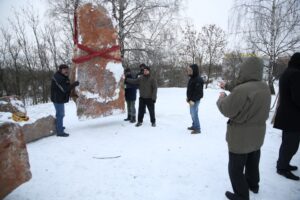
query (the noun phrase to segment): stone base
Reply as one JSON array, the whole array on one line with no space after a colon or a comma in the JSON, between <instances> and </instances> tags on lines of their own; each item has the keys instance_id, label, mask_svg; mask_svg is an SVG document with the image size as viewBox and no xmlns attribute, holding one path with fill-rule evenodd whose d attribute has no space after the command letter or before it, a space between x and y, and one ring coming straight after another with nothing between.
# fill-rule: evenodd
<instances>
[{"instance_id":1,"label":"stone base","mask_svg":"<svg viewBox=\"0 0 300 200\"><path fill-rule=\"evenodd\" d=\"M0 199L2 199L20 185L25 182L31 179L32 176L30 170L29 160L23 133L21 128L18 124L12 123L4 123L0 125L0 161L1 159L0 166Z\"/></svg>"},{"instance_id":2,"label":"stone base","mask_svg":"<svg viewBox=\"0 0 300 200\"><path fill-rule=\"evenodd\" d=\"M25 124L22 128L24 134L25 140L26 144L27 143L38 140L39 139L53 135L54 135L56 129L55 126L55 118L52 116L50 115L47 117L42 118L31 124Z\"/></svg>"}]
</instances>

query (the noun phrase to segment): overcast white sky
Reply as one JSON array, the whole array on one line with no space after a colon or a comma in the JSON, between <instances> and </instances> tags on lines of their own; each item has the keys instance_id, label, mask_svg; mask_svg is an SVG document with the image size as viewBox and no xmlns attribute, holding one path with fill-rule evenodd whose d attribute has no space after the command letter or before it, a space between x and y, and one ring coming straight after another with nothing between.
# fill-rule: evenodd
<instances>
[{"instance_id":1,"label":"overcast white sky","mask_svg":"<svg viewBox=\"0 0 300 200\"><path fill-rule=\"evenodd\" d=\"M184 0L186 1L184 13L185 16L191 19L191 20L195 25L198 30L203 26L209 24L216 24L222 28L227 31L227 25L229 10L232 6L233 0ZM0 0L0 23L6 23L6 20L12 12L12 7L18 8L23 6L29 3L38 8L41 16L42 16L47 8L46 0Z\"/></svg>"},{"instance_id":2,"label":"overcast white sky","mask_svg":"<svg viewBox=\"0 0 300 200\"><path fill-rule=\"evenodd\" d=\"M25 7L25 6L30 4L34 6L41 16L45 13L46 9L46 0L0 0L0 21L1 25L7 23L7 19L13 12L13 8L15 8L17 9Z\"/></svg>"},{"instance_id":3,"label":"overcast white sky","mask_svg":"<svg viewBox=\"0 0 300 200\"><path fill-rule=\"evenodd\" d=\"M192 21L195 25L198 30L203 26L209 24L215 24L219 26L224 30L227 31L227 24L229 13L230 8L232 7L233 3L234 0L187 0L187 2L185 12L186 16L191 18Z\"/></svg>"}]
</instances>

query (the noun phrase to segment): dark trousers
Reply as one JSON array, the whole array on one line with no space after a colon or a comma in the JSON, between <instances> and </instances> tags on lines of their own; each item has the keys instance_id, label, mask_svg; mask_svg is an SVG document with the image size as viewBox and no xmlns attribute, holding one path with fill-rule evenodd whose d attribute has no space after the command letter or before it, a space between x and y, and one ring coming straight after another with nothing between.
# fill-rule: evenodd
<instances>
[{"instance_id":1,"label":"dark trousers","mask_svg":"<svg viewBox=\"0 0 300 200\"><path fill-rule=\"evenodd\" d=\"M237 154L229 152L229 162L228 166L229 174L233 190L235 194L244 199L247 200L249 199L249 188L258 188L259 186L259 179L260 181L259 172L260 150L245 154Z\"/></svg>"},{"instance_id":2,"label":"dark trousers","mask_svg":"<svg viewBox=\"0 0 300 200\"><path fill-rule=\"evenodd\" d=\"M135 117L136 116L135 101L135 100L132 101L126 100L127 108L128 116L131 117Z\"/></svg>"},{"instance_id":3,"label":"dark trousers","mask_svg":"<svg viewBox=\"0 0 300 200\"><path fill-rule=\"evenodd\" d=\"M282 170L287 170L289 165L292 158L296 153L298 151L300 139L300 133L291 132L283 131L282 134L282 142L279 151L279 157L277 163L277 169Z\"/></svg>"},{"instance_id":4,"label":"dark trousers","mask_svg":"<svg viewBox=\"0 0 300 200\"><path fill-rule=\"evenodd\" d=\"M138 122L142 123L143 121L144 116L146 107L147 106L150 116L151 123L155 123L156 122L155 115L155 105L152 99L150 98L139 98L139 103L138 118Z\"/></svg>"}]
</instances>

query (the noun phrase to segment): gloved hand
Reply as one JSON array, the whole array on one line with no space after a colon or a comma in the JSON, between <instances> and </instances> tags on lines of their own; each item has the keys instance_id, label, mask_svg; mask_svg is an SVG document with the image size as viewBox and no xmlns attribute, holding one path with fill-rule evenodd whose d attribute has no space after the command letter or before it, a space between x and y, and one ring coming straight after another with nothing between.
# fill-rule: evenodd
<instances>
[{"instance_id":1,"label":"gloved hand","mask_svg":"<svg viewBox=\"0 0 300 200\"><path fill-rule=\"evenodd\" d=\"M156 100L152 100L154 104L155 102L156 104Z\"/></svg>"},{"instance_id":2,"label":"gloved hand","mask_svg":"<svg viewBox=\"0 0 300 200\"><path fill-rule=\"evenodd\" d=\"M75 87L79 85L79 81L75 81L73 84Z\"/></svg>"},{"instance_id":3,"label":"gloved hand","mask_svg":"<svg viewBox=\"0 0 300 200\"><path fill-rule=\"evenodd\" d=\"M220 92L219 98L223 98L227 96L228 95L224 92Z\"/></svg>"},{"instance_id":4,"label":"gloved hand","mask_svg":"<svg viewBox=\"0 0 300 200\"><path fill-rule=\"evenodd\" d=\"M191 100L188 102L190 106L192 106L196 103L194 102Z\"/></svg>"}]
</instances>

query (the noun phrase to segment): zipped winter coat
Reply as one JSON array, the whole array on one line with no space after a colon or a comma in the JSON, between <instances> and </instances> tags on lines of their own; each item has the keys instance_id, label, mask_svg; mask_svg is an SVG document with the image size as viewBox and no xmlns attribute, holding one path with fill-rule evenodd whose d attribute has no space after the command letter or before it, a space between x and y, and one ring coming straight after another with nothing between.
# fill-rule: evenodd
<instances>
[{"instance_id":1,"label":"zipped winter coat","mask_svg":"<svg viewBox=\"0 0 300 200\"><path fill-rule=\"evenodd\" d=\"M144 75L140 76L136 79L131 79L129 78L125 80L125 83L134 84L138 85L140 94L140 97L146 99L152 99L155 103L157 96L157 83L154 77L153 78L151 74L147 75Z\"/></svg>"},{"instance_id":2,"label":"zipped winter coat","mask_svg":"<svg viewBox=\"0 0 300 200\"><path fill-rule=\"evenodd\" d=\"M295 53L289 62L288 67L283 73L280 78L279 83L279 106L278 106L275 118L274 127L288 132L295 132L300 134L300 53Z\"/></svg>"},{"instance_id":3,"label":"zipped winter coat","mask_svg":"<svg viewBox=\"0 0 300 200\"><path fill-rule=\"evenodd\" d=\"M203 86L204 82L202 78L201 78L199 74L199 70L197 65L193 65L189 66L192 68L193 73L190 78L187 87L187 94L186 92L187 98L187 102L191 101L195 102L200 100L203 96Z\"/></svg>"},{"instance_id":4,"label":"zipped winter coat","mask_svg":"<svg viewBox=\"0 0 300 200\"><path fill-rule=\"evenodd\" d=\"M74 84L70 84L70 82L69 78L58 71L53 75L51 83L51 101L54 103L67 103L69 100L71 91L75 86Z\"/></svg>"},{"instance_id":5,"label":"zipped winter coat","mask_svg":"<svg viewBox=\"0 0 300 200\"><path fill-rule=\"evenodd\" d=\"M240 73L236 85L228 96L219 98L217 105L221 113L228 118L226 138L230 152L238 154L244 154L259 150L263 144L266 130L266 121L268 118L270 109L271 97L270 91L268 85L262 81L263 69L263 64L261 60L255 57L251 57L241 64Z\"/></svg>"},{"instance_id":6,"label":"zipped winter coat","mask_svg":"<svg viewBox=\"0 0 300 200\"><path fill-rule=\"evenodd\" d=\"M125 83L125 100L128 101L135 101L136 99L137 87L138 86L133 84L127 83ZM131 74L127 75L126 74L126 78L131 78L131 79L133 78Z\"/></svg>"}]
</instances>

